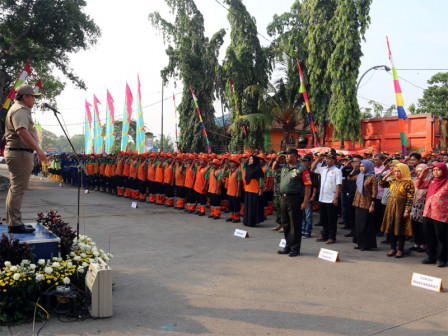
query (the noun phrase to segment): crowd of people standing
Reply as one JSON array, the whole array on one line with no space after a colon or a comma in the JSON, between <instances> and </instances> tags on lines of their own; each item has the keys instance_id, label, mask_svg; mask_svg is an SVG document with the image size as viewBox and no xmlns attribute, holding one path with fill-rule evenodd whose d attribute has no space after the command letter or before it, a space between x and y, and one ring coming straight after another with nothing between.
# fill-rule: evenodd
<instances>
[{"instance_id":1,"label":"crowd of people standing","mask_svg":"<svg viewBox=\"0 0 448 336\"><path fill-rule=\"evenodd\" d=\"M81 156L81 161L85 167L79 179L77 158L64 154L50 157L44 168L52 179L76 186L80 183L86 190L95 190L130 199L171 207L203 217L210 207L210 219L219 220L224 212L229 214L225 221L253 227L265 221L269 215L273 215L277 224L272 230L281 232L285 235L286 247L278 252L293 257L300 255L301 240L310 238L313 232L313 210L319 210L320 223L314 225L322 227L316 241L331 244L336 243L339 217L348 233L344 236L352 237L355 249L365 251L377 248L377 237L383 237L381 243L390 245L387 257L403 258L408 251L404 247L406 240L413 243L409 249L426 255L422 262L443 267L447 264L448 248L448 155L444 152L426 155L414 152L405 157L399 153L369 153L345 155L334 150L318 153L307 152L301 157L296 149L290 149L285 152L267 154L259 153L232 154L162 153L143 153L122 152L112 155L91 155Z\"/></svg>"}]
</instances>

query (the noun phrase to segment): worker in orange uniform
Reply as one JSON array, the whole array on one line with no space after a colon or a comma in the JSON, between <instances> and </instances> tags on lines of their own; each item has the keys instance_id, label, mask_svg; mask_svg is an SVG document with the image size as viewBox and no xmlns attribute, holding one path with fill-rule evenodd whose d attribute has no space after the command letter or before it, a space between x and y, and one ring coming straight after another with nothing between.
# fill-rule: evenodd
<instances>
[{"instance_id":1,"label":"worker in orange uniform","mask_svg":"<svg viewBox=\"0 0 448 336\"><path fill-rule=\"evenodd\" d=\"M137 172L137 182L138 198L140 202L146 202L146 185L147 173L146 175L147 167L147 161L146 154L141 154L139 157Z\"/></svg>"},{"instance_id":2,"label":"worker in orange uniform","mask_svg":"<svg viewBox=\"0 0 448 336\"><path fill-rule=\"evenodd\" d=\"M187 209L185 211L189 213L196 213L196 193L194 189L197 168L196 163L196 158L194 154L189 154L186 161L185 179L184 186L186 194Z\"/></svg>"},{"instance_id":3,"label":"worker in orange uniform","mask_svg":"<svg viewBox=\"0 0 448 336\"><path fill-rule=\"evenodd\" d=\"M206 195L207 187L207 180L205 176L206 172L210 169L206 166L209 160L204 156L200 157L197 167L195 178L195 182L193 188L196 193L196 201L199 211L198 216L205 216L206 207L207 203L207 193Z\"/></svg>"},{"instance_id":4,"label":"worker in orange uniform","mask_svg":"<svg viewBox=\"0 0 448 336\"><path fill-rule=\"evenodd\" d=\"M89 190L93 190L93 184L94 176L93 178L94 170L94 161L92 157L92 155L91 154L85 164L87 173L88 174L87 181L88 181L87 186Z\"/></svg>"},{"instance_id":5,"label":"worker in orange uniform","mask_svg":"<svg viewBox=\"0 0 448 336\"><path fill-rule=\"evenodd\" d=\"M124 167L126 159L126 155L123 151L117 159L115 175L115 179L117 194L118 197L123 197L125 192L124 185L124 176L123 178Z\"/></svg>"},{"instance_id":6,"label":"worker in orange uniform","mask_svg":"<svg viewBox=\"0 0 448 336\"><path fill-rule=\"evenodd\" d=\"M214 159L211 161L210 168L207 172L205 177L208 181L208 191L210 200L210 204L211 214L208 218L220 219L221 215L221 186L222 174L221 163L218 159Z\"/></svg>"},{"instance_id":7,"label":"worker in orange uniform","mask_svg":"<svg viewBox=\"0 0 448 336\"><path fill-rule=\"evenodd\" d=\"M129 198L132 196L132 192L129 185L130 181L129 180L131 163L132 161L131 153L127 151L126 159L124 163L124 166L122 175L123 179L124 197Z\"/></svg>"},{"instance_id":8,"label":"worker in orange uniform","mask_svg":"<svg viewBox=\"0 0 448 336\"><path fill-rule=\"evenodd\" d=\"M162 152L158 155L155 166L155 177L156 199L156 204L160 205L164 205L165 201L165 196L163 188L164 172L164 163L166 156L166 154Z\"/></svg>"},{"instance_id":9,"label":"worker in orange uniform","mask_svg":"<svg viewBox=\"0 0 448 336\"><path fill-rule=\"evenodd\" d=\"M128 189L129 187L131 193L130 197L135 200L139 199L138 195L137 176L138 170L137 172L138 166L138 155L135 151L132 155L132 159L130 165L130 171L128 181Z\"/></svg>"},{"instance_id":10,"label":"worker in orange uniform","mask_svg":"<svg viewBox=\"0 0 448 336\"><path fill-rule=\"evenodd\" d=\"M148 202L151 203L156 203L156 197L157 191L156 193L155 176L156 155L154 152L150 154L150 159L147 166L147 187L149 196L148 198Z\"/></svg>"},{"instance_id":11,"label":"worker in orange uniform","mask_svg":"<svg viewBox=\"0 0 448 336\"><path fill-rule=\"evenodd\" d=\"M228 182L227 193L229 203L229 207L230 217L225 221L227 222L240 223L241 194L242 184L242 171L238 168L239 164L239 161L237 157L232 157L229 161L229 170L226 171L226 177Z\"/></svg>"},{"instance_id":12,"label":"worker in orange uniform","mask_svg":"<svg viewBox=\"0 0 448 336\"><path fill-rule=\"evenodd\" d=\"M174 157L172 153L168 153L166 161L164 167L164 179L163 181L165 198L166 204L164 204L168 207L173 207L174 205L174 175L173 171L174 167Z\"/></svg>"},{"instance_id":13,"label":"worker in orange uniform","mask_svg":"<svg viewBox=\"0 0 448 336\"><path fill-rule=\"evenodd\" d=\"M104 156L100 156L98 159L99 168L98 181L98 190L101 192L105 192L105 175L106 161Z\"/></svg>"},{"instance_id":14,"label":"worker in orange uniform","mask_svg":"<svg viewBox=\"0 0 448 336\"><path fill-rule=\"evenodd\" d=\"M185 170L186 172L184 161L185 157L183 153L179 153L176 158L175 162L174 171L174 190L175 204L175 208L182 211L185 207L185 190L184 186L185 178Z\"/></svg>"}]
</instances>

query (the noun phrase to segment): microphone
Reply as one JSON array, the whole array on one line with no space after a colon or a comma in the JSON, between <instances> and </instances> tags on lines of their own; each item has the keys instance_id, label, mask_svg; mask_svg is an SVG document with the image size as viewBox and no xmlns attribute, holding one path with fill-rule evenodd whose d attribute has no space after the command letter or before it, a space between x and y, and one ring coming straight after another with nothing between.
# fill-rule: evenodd
<instances>
[{"instance_id":1,"label":"microphone","mask_svg":"<svg viewBox=\"0 0 448 336\"><path fill-rule=\"evenodd\" d=\"M53 111L53 112L61 114L58 110L47 103L44 103L43 106Z\"/></svg>"}]
</instances>

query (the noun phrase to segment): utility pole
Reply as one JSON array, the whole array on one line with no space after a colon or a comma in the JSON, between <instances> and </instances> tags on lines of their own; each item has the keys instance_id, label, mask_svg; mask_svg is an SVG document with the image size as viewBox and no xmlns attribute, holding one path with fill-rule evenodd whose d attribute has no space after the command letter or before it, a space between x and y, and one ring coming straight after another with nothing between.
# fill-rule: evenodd
<instances>
[{"instance_id":1,"label":"utility pole","mask_svg":"<svg viewBox=\"0 0 448 336\"><path fill-rule=\"evenodd\" d=\"M164 114L163 112L164 94L164 84L162 80L162 92L161 109L161 135L160 148L160 152L163 152L163 118Z\"/></svg>"}]
</instances>

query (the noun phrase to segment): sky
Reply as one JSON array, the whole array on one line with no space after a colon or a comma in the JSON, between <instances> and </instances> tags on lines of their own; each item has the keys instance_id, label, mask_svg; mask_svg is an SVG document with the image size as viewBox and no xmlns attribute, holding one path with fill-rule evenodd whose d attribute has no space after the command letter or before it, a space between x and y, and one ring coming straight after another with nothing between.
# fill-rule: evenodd
<instances>
[{"instance_id":1,"label":"sky","mask_svg":"<svg viewBox=\"0 0 448 336\"><path fill-rule=\"evenodd\" d=\"M107 89L113 95L116 120L122 120L126 82L134 93L134 117L136 113L137 73L140 77L144 123L147 130L159 137L161 132L162 100L162 83L159 72L168 62L162 35L149 23L148 14L157 10L167 21L175 20L164 0L135 0L121 1L87 0L85 11L101 29L102 33L97 44L89 49L70 56L70 65L87 85L87 91L79 90L69 83L56 101L70 136L84 132L85 99L92 103L94 93L102 103L99 107L101 121L105 121ZM437 72L448 71L448 21L445 16L448 11L448 0L373 0L370 12L371 22L362 45L363 55L358 77L373 66L384 65L390 66L386 42L388 36L394 61L399 75L406 110L411 103L417 104L427 86L427 80ZM384 70L373 70L368 72L359 84L358 99L360 107L368 107L368 100L374 100L383 105L385 109L396 103L392 75ZM227 32L224 44L220 51L220 60L224 56L230 37L230 27L226 17L227 12L220 4L223 0L196 0L196 5L204 16L206 36L210 37L221 28L225 28ZM244 0L247 10L256 20L259 33L269 39L266 29L274 14L281 14L289 10L295 0L279 0L274 2L265 0ZM175 128L173 92L176 96L176 104L180 104L182 98L180 82L176 88L172 80L164 87L163 116L163 133L174 138ZM36 110L34 118L46 129L59 135L63 134L52 112ZM260 42L265 46L270 43L260 35ZM217 116L221 114L220 104L215 104Z\"/></svg>"}]
</instances>

